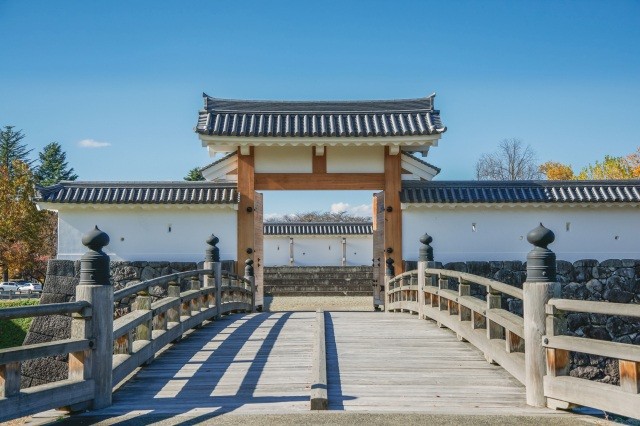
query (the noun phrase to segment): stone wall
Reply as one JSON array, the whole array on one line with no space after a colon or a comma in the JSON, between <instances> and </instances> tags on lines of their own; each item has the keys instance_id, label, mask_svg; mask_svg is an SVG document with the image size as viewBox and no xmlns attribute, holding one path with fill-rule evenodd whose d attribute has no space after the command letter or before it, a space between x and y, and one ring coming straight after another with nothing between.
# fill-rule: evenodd
<instances>
[{"instance_id":1,"label":"stone wall","mask_svg":"<svg viewBox=\"0 0 640 426\"><path fill-rule=\"evenodd\" d=\"M561 284L563 298L580 300L603 301L618 303L640 303L640 260L626 259L611 259L600 262L590 259L573 262L557 260L557 279ZM584 313L569 313L567 317L568 335L625 343L640 344L640 319ZM518 261L470 261L448 263L441 266L446 269L470 273L502 282L521 288L526 280L526 262ZM571 354L571 375L609 383L617 384L619 380L617 360L579 353ZM519 300L503 297L503 307L522 316L522 305ZM481 286L472 286L472 294L481 298L486 294ZM457 290L457 281L450 280L449 287ZM415 262L407 262L408 270L415 269Z\"/></svg>"},{"instance_id":2,"label":"stone wall","mask_svg":"<svg viewBox=\"0 0 640 426\"><path fill-rule=\"evenodd\" d=\"M188 262L177 262L115 261L110 264L111 281L115 291L142 281L174 273L183 272L202 268L202 263ZM46 277L40 302L42 304L67 302L75 300L76 287L79 281L80 262L68 260L49 260ZM66 379L68 371L68 355L49 357L24 362L22 366L22 379L21 387L28 387ZM23 344L35 344L70 338L71 317L63 315L54 315L34 318ZM116 317L129 312L134 298L125 298L116 307ZM152 294L157 297L165 296L165 289L160 287L152 288ZM235 267L235 261L223 261L223 270L231 270ZM181 286L184 291L188 285L188 280L182 280Z\"/></svg>"}]
</instances>

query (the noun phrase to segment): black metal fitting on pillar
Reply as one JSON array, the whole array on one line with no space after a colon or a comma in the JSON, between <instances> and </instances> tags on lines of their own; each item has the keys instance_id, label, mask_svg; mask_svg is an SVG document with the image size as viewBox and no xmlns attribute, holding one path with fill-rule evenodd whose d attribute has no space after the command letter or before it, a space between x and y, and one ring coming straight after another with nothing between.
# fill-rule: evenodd
<instances>
[{"instance_id":1,"label":"black metal fitting on pillar","mask_svg":"<svg viewBox=\"0 0 640 426\"><path fill-rule=\"evenodd\" d=\"M386 268L385 272L386 276L390 277L394 277L395 276L395 272L394 261L392 258L387 258L386 263Z\"/></svg>"},{"instance_id":2,"label":"black metal fitting on pillar","mask_svg":"<svg viewBox=\"0 0 640 426\"><path fill-rule=\"evenodd\" d=\"M247 277L253 277L254 275L254 269L253 265L254 261L252 259L248 259L245 261L245 265L244 276Z\"/></svg>"},{"instance_id":3,"label":"black metal fitting on pillar","mask_svg":"<svg viewBox=\"0 0 640 426\"><path fill-rule=\"evenodd\" d=\"M207 237L206 243L210 246L206 248L205 259L206 262L220 262L219 248L216 246L220 239L213 234L208 238Z\"/></svg>"},{"instance_id":4,"label":"black metal fitting on pillar","mask_svg":"<svg viewBox=\"0 0 640 426\"><path fill-rule=\"evenodd\" d=\"M102 251L102 248L108 245L110 239L108 235L95 226L95 228L85 234L82 238L82 244L89 248L89 251L81 257L80 276L79 285L111 285L110 280L110 259L108 255Z\"/></svg>"},{"instance_id":5,"label":"black metal fitting on pillar","mask_svg":"<svg viewBox=\"0 0 640 426\"><path fill-rule=\"evenodd\" d=\"M546 247L556 239L554 233L540 223L540 225L532 230L527 235L527 241L536 247L527 254L527 282L556 282L556 257L555 253Z\"/></svg>"},{"instance_id":6,"label":"black metal fitting on pillar","mask_svg":"<svg viewBox=\"0 0 640 426\"><path fill-rule=\"evenodd\" d=\"M434 240L431 236L426 233L422 236L421 236L419 241L423 244L422 245L419 250L419 254L418 261L433 261L434 259L433 249L429 244Z\"/></svg>"}]
</instances>

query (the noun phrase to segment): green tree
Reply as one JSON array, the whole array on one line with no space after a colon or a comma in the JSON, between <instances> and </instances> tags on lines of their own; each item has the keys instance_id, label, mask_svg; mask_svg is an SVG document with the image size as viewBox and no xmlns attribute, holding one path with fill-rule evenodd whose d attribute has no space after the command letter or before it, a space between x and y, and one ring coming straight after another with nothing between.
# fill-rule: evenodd
<instances>
[{"instance_id":1,"label":"green tree","mask_svg":"<svg viewBox=\"0 0 640 426\"><path fill-rule=\"evenodd\" d=\"M39 158L40 164L35 174L36 182L42 186L49 186L64 180L73 181L79 177L74 172L74 168L69 168L66 158L66 154L59 143L55 142L51 142L43 148L42 152L39 153Z\"/></svg>"},{"instance_id":2,"label":"green tree","mask_svg":"<svg viewBox=\"0 0 640 426\"><path fill-rule=\"evenodd\" d=\"M188 172L188 174L184 178L185 181L204 181L205 179L200 170L200 168L196 167L192 169Z\"/></svg>"},{"instance_id":3,"label":"green tree","mask_svg":"<svg viewBox=\"0 0 640 426\"><path fill-rule=\"evenodd\" d=\"M28 157L32 150L27 148L26 144L20 143L25 136L21 130L14 130L14 126L6 126L0 130L0 166L5 167L11 178L14 174L13 165L16 160L31 167L33 161L28 158Z\"/></svg>"},{"instance_id":4,"label":"green tree","mask_svg":"<svg viewBox=\"0 0 640 426\"><path fill-rule=\"evenodd\" d=\"M5 282L9 277L9 272L17 273L32 267L36 260L42 253L42 226L44 215L36 207L32 200L35 194L35 181L32 172L27 164L18 160L14 160L10 167L0 164L0 265Z\"/></svg>"}]
</instances>

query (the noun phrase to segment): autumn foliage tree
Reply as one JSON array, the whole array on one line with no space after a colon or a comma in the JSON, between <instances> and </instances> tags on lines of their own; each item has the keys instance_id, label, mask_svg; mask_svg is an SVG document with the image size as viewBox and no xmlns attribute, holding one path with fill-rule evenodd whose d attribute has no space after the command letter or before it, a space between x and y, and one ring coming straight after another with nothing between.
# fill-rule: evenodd
<instances>
[{"instance_id":1,"label":"autumn foliage tree","mask_svg":"<svg viewBox=\"0 0 640 426\"><path fill-rule=\"evenodd\" d=\"M550 180L597 180L620 179L627 179L640 178L640 147L636 152L624 157L617 157L606 155L602 161L597 161L582 168L579 173L575 173L570 165L551 161L545 163L540 166L540 171Z\"/></svg>"},{"instance_id":2,"label":"autumn foliage tree","mask_svg":"<svg viewBox=\"0 0 640 426\"><path fill-rule=\"evenodd\" d=\"M0 164L0 267L2 271L3 281L7 281L10 274L17 273L34 266L42 252L42 227L44 215L38 211L32 200L35 194L34 179L32 172L27 164L19 160L14 160L8 168L5 164Z\"/></svg>"}]
</instances>

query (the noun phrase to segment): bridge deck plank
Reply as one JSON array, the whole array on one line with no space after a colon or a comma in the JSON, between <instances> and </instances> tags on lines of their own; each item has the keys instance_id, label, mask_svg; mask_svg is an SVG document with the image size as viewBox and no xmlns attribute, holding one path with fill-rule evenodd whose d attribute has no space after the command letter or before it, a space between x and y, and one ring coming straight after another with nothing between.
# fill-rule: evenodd
<instances>
[{"instance_id":1,"label":"bridge deck plank","mask_svg":"<svg viewBox=\"0 0 640 426\"><path fill-rule=\"evenodd\" d=\"M143 368L115 394L113 406L85 415L116 418L120 416L159 416L195 417L202 421L224 413L255 414L308 412L309 403L315 312L282 312L228 316L204 326L167 350L151 364ZM526 407L524 387L500 367L486 363L481 352L469 344L458 341L453 333L409 315L368 312L332 312L325 315L330 409L350 411L446 413L450 414L551 415L557 412Z\"/></svg>"},{"instance_id":2,"label":"bridge deck plank","mask_svg":"<svg viewBox=\"0 0 640 426\"><path fill-rule=\"evenodd\" d=\"M510 414L554 414L552 410L542 410L526 406L524 387L500 367L486 362L482 353L469 344L458 341L454 333L437 327L434 322L418 320L415 316L369 312L331 312L327 321L327 353L330 409L385 412L402 411L443 413Z\"/></svg>"}]
</instances>

